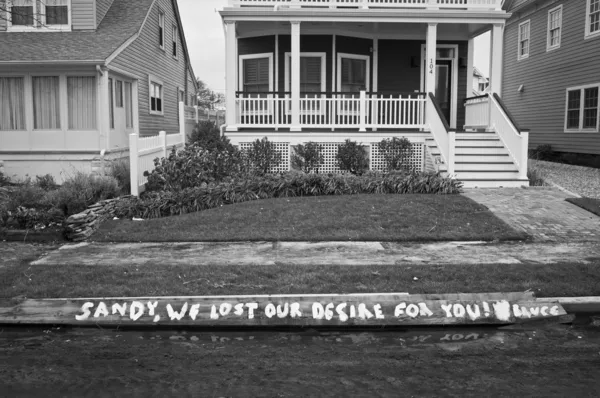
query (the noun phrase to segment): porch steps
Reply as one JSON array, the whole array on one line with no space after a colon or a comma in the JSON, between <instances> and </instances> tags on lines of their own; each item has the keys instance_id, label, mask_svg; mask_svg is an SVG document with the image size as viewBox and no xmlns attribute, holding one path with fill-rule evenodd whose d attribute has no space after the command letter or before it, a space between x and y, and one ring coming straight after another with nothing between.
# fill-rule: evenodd
<instances>
[{"instance_id":1,"label":"porch steps","mask_svg":"<svg viewBox=\"0 0 600 398\"><path fill-rule=\"evenodd\" d=\"M465 188L478 187L519 187L523 185L529 185L527 181L520 180L518 169L507 150L496 133L492 131L479 131L462 131L456 133L455 159L454 174L455 178L462 181ZM432 136L425 140L432 156L440 156L440 152ZM439 164L439 171L447 175L447 164Z\"/></svg>"}]
</instances>

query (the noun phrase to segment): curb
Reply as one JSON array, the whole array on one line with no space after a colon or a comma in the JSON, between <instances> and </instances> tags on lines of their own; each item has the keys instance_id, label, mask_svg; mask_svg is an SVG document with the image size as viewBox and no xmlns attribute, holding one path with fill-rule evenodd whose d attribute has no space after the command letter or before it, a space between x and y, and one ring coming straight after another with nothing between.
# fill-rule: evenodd
<instances>
[{"instance_id":1,"label":"curb","mask_svg":"<svg viewBox=\"0 0 600 398\"><path fill-rule=\"evenodd\" d=\"M563 307L567 313L600 313L600 296L586 296L582 297L543 297L544 300L552 301L556 301L560 303Z\"/></svg>"}]
</instances>

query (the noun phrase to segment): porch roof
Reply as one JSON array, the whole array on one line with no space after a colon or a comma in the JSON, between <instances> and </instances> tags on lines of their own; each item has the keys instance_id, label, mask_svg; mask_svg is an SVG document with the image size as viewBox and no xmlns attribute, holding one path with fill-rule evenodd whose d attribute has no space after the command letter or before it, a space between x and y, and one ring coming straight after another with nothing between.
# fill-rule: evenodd
<instances>
[{"instance_id":1,"label":"porch roof","mask_svg":"<svg viewBox=\"0 0 600 398\"><path fill-rule=\"evenodd\" d=\"M96 31L46 32L6 32L1 35L2 46L3 50L0 54L0 64L4 63L11 64L23 62L28 63L82 63L103 62L125 42L139 31L154 0L115 0Z\"/></svg>"}]
</instances>

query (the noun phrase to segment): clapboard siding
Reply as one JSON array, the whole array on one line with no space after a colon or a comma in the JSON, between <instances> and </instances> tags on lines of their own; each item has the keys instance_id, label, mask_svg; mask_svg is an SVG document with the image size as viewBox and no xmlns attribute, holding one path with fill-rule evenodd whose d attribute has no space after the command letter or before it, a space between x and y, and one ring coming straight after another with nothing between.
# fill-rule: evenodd
<instances>
[{"instance_id":1,"label":"clapboard siding","mask_svg":"<svg viewBox=\"0 0 600 398\"><path fill-rule=\"evenodd\" d=\"M96 0L96 21L97 27L101 23L104 17L108 11L114 0Z\"/></svg>"},{"instance_id":2,"label":"clapboard siding","mask_svg":"<svg viewBox=\"0 0 600 398\"><path fill-rule=\"evenodd\" d=\"M176 22L175 14L170 0L157 0L153 6L138 38L111 62L109 66L113 66L137 76L138 80L139 115L140 135L147 135L155 134L162 130L172 133L178 132L178 88L184 88L186 84L187 74L186 62L180 34L177 38L178 58L174 59L171 54L172 48L172 35L171 28ZM149 115L149 74L163 81L163 89L164 115ZM165 14L165 50L160 49L158 42L158 23L159 7Z\"/></svg>"},{"instance_id":3,"label":"clapboard siding","mask_svg":"<svg viewBox=\"0 0 600 398\"><path fill-rule=\"evenodd\" d=\"M575 86L596 83L600 83L600 40L596 38L584 40L586 0L566 0L553 3L521 18L517 16L510 20L505 32L504 84L503 99L521 126L530 129L530 148L543 144L550 144L555 151L600 154L600 133L564 133L566 97L566 89ZM563 5L563 25L560 49L546 52L548 9ZM531 47L529 59L517 61L518 24L528 19L531 21ZM524 91L520 93L516 91L520 85L524 85Z\"/></svg>"},{"instance_id":4,"label":"clapboard siding","mask_svg":"<svg viewBox=\"0 0 600 398\"><path fill-rule=\"evenodd\" d=\"M95 12L94 8L95 4L95 0L71 0L72 10L72 30L92 30L96 28L95 21Z\"/></svg>"}]
</instances>

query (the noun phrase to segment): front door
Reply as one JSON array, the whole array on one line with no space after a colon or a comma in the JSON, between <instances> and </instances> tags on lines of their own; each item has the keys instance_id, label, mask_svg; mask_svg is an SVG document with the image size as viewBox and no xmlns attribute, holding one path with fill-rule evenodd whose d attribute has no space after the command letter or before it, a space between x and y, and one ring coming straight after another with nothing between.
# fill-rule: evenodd
<instances>
[{"instance_id":1,"label":"front door","mask_svg":"<svg viewBox=\"0 0 600 398\"><path fill-rule=\"evenodd\" d=\"M111 148L118 147L127 147L129 136L133 131L133 87L132 82L120 78L116 76L109 77L110 121L110 130L111 128L110 144Z\"/></svg>"},{"instance_id":2,"label":"front door","mask_svg":"<svg viewBox=\"0 0 600 398\"><path fill-rule=\"evenodd\" d=\"M452 60L436 60L436 76L435 97L448 123L451 123L451 109L452 87L451 81L452 77Z\"/></svg>"}]
</instances>

